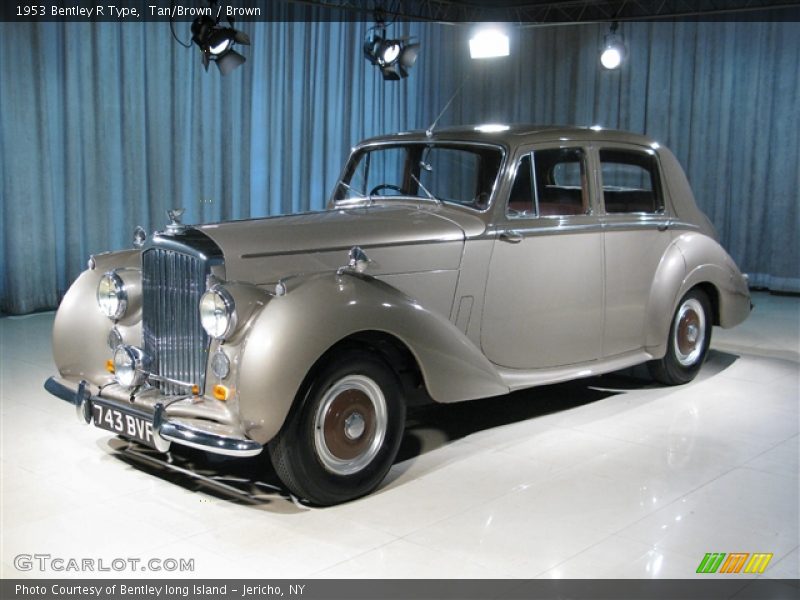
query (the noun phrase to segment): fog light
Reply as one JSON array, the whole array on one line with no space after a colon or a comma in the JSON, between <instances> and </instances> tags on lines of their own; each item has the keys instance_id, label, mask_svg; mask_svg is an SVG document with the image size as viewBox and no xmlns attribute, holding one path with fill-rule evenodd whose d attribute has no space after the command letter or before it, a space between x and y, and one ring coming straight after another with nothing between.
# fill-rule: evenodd
<instances>
[{"instance_id":1,"label":"fog light","mask_svg":"<svg viewBox=\"0 0 800 600\"><path fill-rule=\"evenodd\" d=\"M140 385L144 382L145 375L144 368L144 354L141 349L133 346L129 346L121 345L114 351L113 365L116 379L118 383L126 387L132 387Z\"/></svg>"},{"instance_id":2,"label":"fog light","mask_svg":"<svg viewBox=\"0 0 800 600\"><path fill-rule=\"evenodd\" d=\"M115 326L109 333L107 340L107 344L111 350L115 350L119 346L123 344L122 336L118 329Z\"/></svg>"},{"instance_id":3,"label":"fog light","mask_svg":"<svg viewBox=\"0 0 800 600\"><path fill-rule=\"evenodd\" d=\"M212 357L211 366L213 374L220 379L224 379L230 374L230 361L226 354L222 350L218 350Z\"/></svg>"},{"instance_id":4,"label":"fog light","mask_svg":"<svg viewBox=\"0 0 800 600\"><path fill-rule=\"evenodd\" d=\"M214 386L213 391L213 395L217 400L226 401L229 397L230 391L226 386L218 384Z\"/></svg>"}]
</instances>

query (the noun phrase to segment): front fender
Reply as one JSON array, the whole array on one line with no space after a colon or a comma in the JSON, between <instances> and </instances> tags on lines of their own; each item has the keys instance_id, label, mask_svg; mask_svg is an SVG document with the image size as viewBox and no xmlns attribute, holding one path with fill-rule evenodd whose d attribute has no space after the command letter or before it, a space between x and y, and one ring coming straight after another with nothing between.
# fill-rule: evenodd
<instances>
[{"instance_id":1,"label":"front fender","mask_svg":"<svg viewBox=\"0 0 800 600\"><path fill-rule=\"evenodd\" d=\"M509 389L501 381L493 366L471 342L449 321L422 306L395 288L374 278L350 273L340 275L325 273L289 280L286 295L272 297L253 319L241 348L239 362L238 397L240 416L247 435L261 443L266 443L279 431L306 376L321 356L339 341L353 334L366 331L378 331L394 336L406 345L417 361L430 397L439 402L451 402L508 393Z\"/></svg>"},{"instance_id":2,"label":"front fender","mask_svg":"<svg viewBox=\"0 0 800 600\"><path fill-rule=\"evenodd\" d=\"M119 269L127 284L131 284L131 310L116 324L126 343L140 344L141 332L140 320L141 314L139 284L139 252L130 250L94 256L97 266L81 273L68 290L60 304L54 320L52 341L54 361L61 376L75 382L84 379L98 386L113 382L113 377L105 368L106 362L113 355L106 341L114 323L100 312L97 306L96 293L99 280L105 272Z\"/></svg>"}]
</instances>

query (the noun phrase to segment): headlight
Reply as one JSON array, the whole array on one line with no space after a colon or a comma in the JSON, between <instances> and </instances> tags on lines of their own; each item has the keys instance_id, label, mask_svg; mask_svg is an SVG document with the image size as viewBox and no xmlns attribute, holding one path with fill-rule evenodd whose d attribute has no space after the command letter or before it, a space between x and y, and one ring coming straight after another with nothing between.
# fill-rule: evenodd
<instances>
[{"instance_id":1,"label":"headlight","mask_svg":"<svg viewBox=\"0 0 800 600\"><path fill-rule=\"evenodd\" d=\"M98 284L97 291L97 302L100 309L103 314L111 319L116 320L120 319L125 313L127 306L127 295L123 281L115 272L110 272L103 275Z\"/></svg>"},{"instance_id":2,"label":"headlight","mask_svg":"<svg viewBox=\"0 0 800 600\"><path fill-rule=\"evenodd\" d=\"M143 383L145 374L144 369L144 355L141 349L133 346L122 345L117 347L114 353L113 359L115 371L115 377L118 383L126 387L133 387Z\"/></svg>"},{"instance_id":3,"label":"headlight","mask_svg":"<svg viewBox=\"0 0 800 600\"><path fill-rule=\"evenodd\" d=\"M222 339L229 335L234 329L236 320L234 300L230 293L221 286L216 285L204 293L200 300L199 309L202 326L211 338Z\"/></svg>"}]
</instances>

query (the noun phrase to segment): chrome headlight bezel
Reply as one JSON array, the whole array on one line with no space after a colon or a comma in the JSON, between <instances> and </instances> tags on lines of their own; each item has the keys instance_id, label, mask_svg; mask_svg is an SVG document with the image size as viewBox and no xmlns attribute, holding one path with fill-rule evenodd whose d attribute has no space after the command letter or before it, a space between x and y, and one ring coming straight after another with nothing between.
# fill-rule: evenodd
<instances>
[{"instance_id":1,"label":"chrome headlight bezel","mask_svg":"<svg viewBox=\"0 0 800 600\"><path fill-rule=\"evenodd\" d=\"M121 385L128 388L136 387L143 384L146 376L145 367L145 356L143 351L138 347L126 345L119 345L113 353L114 373L115 380Z\"/></svg>"},{"instance_id":2,"label":"chrome headlight bezel","mask_svg":"<svg viewBox=\"0 0 800 600\"><path fill-rule=\"evenodd\" d=\"M102 314L114 321L121 319L124 315L127 309L128 303L128 297L126 287L121 277L115 271L109 271L102 276L98 283L96 291L96 298L98 307ZM107 286L105 292L103 292L103 286ZM109 293L113 290L113 294Z\"/></svg>"},{"instance_id":3,"label":"chrome headlight bezel","mask_svg":"<svg viewBox=\"0 0 800 600\"><path fill-rule=\"evenodd\" d=\"M218 340L226 339L235 329L237 320L234 300L232 295L219 283L210 288L201 296L198 307L202 327L209 336ZM224 321L219 317L224 316Z\"/></svg>"}]
</instances>

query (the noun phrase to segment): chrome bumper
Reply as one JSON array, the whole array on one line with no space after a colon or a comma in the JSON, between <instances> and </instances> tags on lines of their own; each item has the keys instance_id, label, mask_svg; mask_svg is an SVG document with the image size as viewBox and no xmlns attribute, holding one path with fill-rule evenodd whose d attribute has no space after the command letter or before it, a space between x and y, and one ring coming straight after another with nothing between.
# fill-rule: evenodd
<instances>
[{"instance_id":1,"label":"chrome bumper","mask_svg":"<svg viewBox=\"0 0 800 600\"><path fill-rule=\"evenodd\" d=\"M53 395L74 405L79 419L84 425L92 422L92 406L96 404L130 413L151 422L155 446L158 451L167 452L172 442L213 453L230 456L247 457L258 455L263 449L262 445L247 438L221 434L213 430L214 423L209 422L209 427L205 429L182 419L171 419L166 416L164 404L157 404L153 413L149 413L134 405L123 404L118 401L90 394L85 381L81 381L76 391L51 377L45 383L45 389Z\"/></svg>"}]
</instances>

